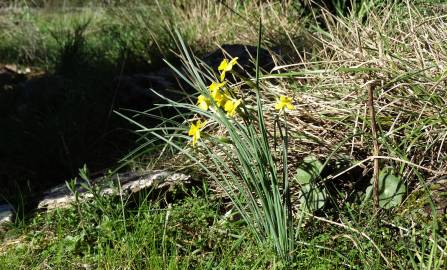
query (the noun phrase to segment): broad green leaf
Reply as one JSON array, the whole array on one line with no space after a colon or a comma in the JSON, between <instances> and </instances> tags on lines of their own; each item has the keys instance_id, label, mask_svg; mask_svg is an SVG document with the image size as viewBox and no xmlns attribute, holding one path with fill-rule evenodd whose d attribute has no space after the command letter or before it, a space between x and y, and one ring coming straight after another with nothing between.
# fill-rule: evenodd
<instances>
[{"instance_id":1,"label":"broad green leaf","mask_svg":"<svg viewBox=\"0 0 447 270\"><path fill-rule=\"evenodd\" d=\"M298 168L294 178L301 186L301 190L299 194L299 199L301 203L305 205L306 209L312 212L319 209L323 207L325 203L327 198L327 194L325 190L319 187L317 181L316 181L319 177L323 168L323 164L314 156L309 156L304 158L303 162Z\"/></svg>"},{"instance_id":2,"label":"broad green leaf","mask_svg":"<svg viewBox=\"0 0 447 270\"><path fill-rule=\"evenodd\" d=\"M299 201L304 204L307 210L312 212L322 208L324 206L327 199L328 198L326 190L324 189L319 188L314 185L310 184L308 184L303 186L301 190L300 195Z\"/></svg>"},{"instance_id":3,"label":"broad green leaf","mask_svg":"<svg viewBox=\"0 0 447 270\"><path fill-rule=\"evenodd\" d=\"M381 208L388 209L398 206L403 200L404 196L406 192L406 187L402 179L397 176L391 171L386 168L380 172L379 177L379 204ZM371 185L367 188L366 193L366 199L371 199L373 192L373 179L371 179Z\"/></svg>"},{"instance_id":4,"label":"broad green leaf","mask_svg":"<svg viewBox=\"0 0 447 270\"><path fill-rule=\"evenodd\" d=\"M306 157L305 157L302 164L298 167L297 172L294 178L299 184L303 185L311 183L314 180L318 178L323 168L322 164L316 157L312 156L308 156Z\"/></svg>"}]
</instances>

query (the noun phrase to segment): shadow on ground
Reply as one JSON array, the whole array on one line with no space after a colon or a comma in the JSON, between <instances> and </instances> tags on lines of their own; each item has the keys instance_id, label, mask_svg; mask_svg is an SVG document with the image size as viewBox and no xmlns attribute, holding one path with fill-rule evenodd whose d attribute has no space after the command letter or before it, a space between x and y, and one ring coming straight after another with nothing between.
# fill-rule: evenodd
<instances>
[{"instance_id":1,"label":"shadow on ground","mask_svg":"<svg viewBox=\"0 0 447 270\"><path fill-rule=\"evenodd\" d=\"M117 166L117 161L137 146L135 142L138 137L133 131L135 127L122 117L112 111L117 110L129 116L135 114L126 109L138 111L146 110L163 101L148 89L154 89L163 95L177 100L185 96L174 91L181 89L187 93L192 90L185 84L180 85L175 73L167 67L153 67L138 65L139 72L135 74L135 66L116 65L100 63L92 64L81 59L72 57L67 59L52 73L46 73L35 69L19 68L13 65L0 65L0 124L2 128L0 135L0 177L2 185L0 192L0 200L17 201L36 195L52 186L62 183L78 174L78 169L86 164L93 175L99 175L106 170ZM252 57L256 52L256 47L239 45L225 45L221 47L233 57L239 57L239 62L243 68L250 69ZM201 59L216 71L221 59L229 56L217 50L206 55ZM267 51L261 50L261 60L265 69L273 68L271 55ZM158 124L154 119L142 118L143 123L149 127ZM166 116L174 112L159 112Z\"/></svg>"},{"instance_id":2,"label":"shadow on ground","mask_svg":"<svg viewBox=\"0 0 447 270\"><path fill-rule=\"evenodd\" d=\"M77 174L78 169L85 164L94 172L110 166L131 147L134 137L127 122L112 112L115 107L116 88L110 82L114 75L113 70L100 72L85 66L81 69L49 74L30 69L26 74L22 74L12 66L2 66L0 73L0 124L2 128L0 135L0 176L2 184L0 199L11 199L40 191L57 182L63 181Z\"/></svg>"}]
</instances>

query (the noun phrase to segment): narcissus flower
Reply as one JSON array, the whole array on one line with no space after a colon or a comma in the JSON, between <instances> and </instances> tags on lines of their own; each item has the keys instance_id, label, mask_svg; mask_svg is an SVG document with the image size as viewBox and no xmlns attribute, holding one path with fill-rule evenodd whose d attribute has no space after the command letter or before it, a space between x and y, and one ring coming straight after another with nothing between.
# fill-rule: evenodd
<instances>
[{"instance_id":1,"label":"narcissus flower","mask_svg":"<svg viewBox=\"0 0 447 270\"><path fill-rule=\"evenodd\" d=\"M236 57L229 61L226 59L223 60L220 64L218 68L219 71L221 71L220 81L224 81L226 72L228 72L232 70L233 66L237 63L238 57Z\"/></svg>"},{"instance_id":2,"label":"narcissus flower","mask_svg":"<svg viewBox=\"0 0 447 270\"><path fill-rule=\"evenodd\" d=\"M205 97L206 96L200 95L198 97L197 104L200 109L205 111L208 110L208 109L210 105L210 99Z\"/></svg>"},{"instance_id":3,"label":"narcissus flower","mask_svg":"<svg viewBox=\"0 0 447 270\"><path fill-rule=\"evenodd\" d=\"M227 116L231 117L235 117L234 116L238 107L241 103L241 99L236 100L232 99L229 99L225 104L224 109L227 113Z\"/></svg>"},{"instance_id":4,"label":"narcissus flower","mask_svg":"<svg viewBox=\"0 0 447 270\"><path fill-rule=\"evenodd\" d=\"M222 92L221 89L225 84L226 83L219 83L213 82L209 87L210 91L210 95L218 107L220 107L224 105L226 101L226 97L225 96Z\"/></svg>"},{"instance_id":5,"label":"narcissus flower","mask_svg":"<svg viewBox=\"0 0 447 270\"><path fill-rule=\"evenodd\" d=\"M188 136L192 136L192 143L194 147L198 139L200 139L201 133L201 129L205 128L206 122L207 121L201 122L201 120L197 120L195 124L193 122L189 130Z\"/></svg>"},{"instance_id":6,"label":"narcissus flower","mask_svg":"<svg viewBox=\"0 0 447 270\"><path fill-rule=\"evenodd\" d=\"M292 99L293 98L282 95L281 95L279 99L277 101L275 105L275 109L279 111L285 110L286 109L291 110L295 109L294 105L292 105Z\"/></svg>"},{"instance_id":7,"label":"narcissus flower","mask_svg":"<svg viewBox=\"0 0 447 270\"><path fill-rule=\"evenodd\" d=\"M225 82L218 83L216 82L212 82L210 86L209 87L210 92L220 91L219 90L225 85Z\"/></svg>"}]
</instances>

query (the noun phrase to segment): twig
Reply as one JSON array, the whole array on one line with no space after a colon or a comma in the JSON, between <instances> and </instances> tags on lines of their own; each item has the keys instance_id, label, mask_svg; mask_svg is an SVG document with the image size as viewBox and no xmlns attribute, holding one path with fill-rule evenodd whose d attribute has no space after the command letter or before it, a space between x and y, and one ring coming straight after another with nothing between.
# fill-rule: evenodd
<instances>
[{"instance_id":1,"label":"twig","mask_svg":"<svg viewBox=\"0 0 447 270\"><path fill-rule=\"evenodd\" d=\"M373 86L373 82L367 84L368 98L368 105L370 117L371 126L371 130L373 142L373 156L379 156L379 147L378 142L377 129L375 117L374 101L373 90L374 90ZM374 188L373 186L374 194L374 204L376 209L379 209L379 168L380 164L378 158L373 158L373 170Z\"/></svg>"},{"instance_id":2,"label":"twig","mask_svg":"<svg viewBox=\"0 0 447 270\"><path fill-rule=\"evenodd\" d=\"M392 160L404 163L426 171L434 174L435 175L440 175L446 172L441 171L433 170L429 168L419 165L409 161L404 160L399 158L388 156L382 156L376 155L378 156L371 156L367 158L370 159L385 159ZM362 161L362 163L366 160L368 159L366 159Z\"/></svg>"},{"instance_id":3,"label":"twig","mask_svg":"<svg viewBox=\"0 0 447 270\"><path fill-rule=\"evenodd\" d=\"M409 161L404 160L399 158L387 156L369 156L369 157L360 161L346 169L337 174L333 176L328 177L328 179L332 179L336 178L361 165L373 159L385 159L392 160L404 163L426 171L434 174L435 175L440 175L445 173L446 172L433 170L422 166Z\"/></svg>"}]
</instances>

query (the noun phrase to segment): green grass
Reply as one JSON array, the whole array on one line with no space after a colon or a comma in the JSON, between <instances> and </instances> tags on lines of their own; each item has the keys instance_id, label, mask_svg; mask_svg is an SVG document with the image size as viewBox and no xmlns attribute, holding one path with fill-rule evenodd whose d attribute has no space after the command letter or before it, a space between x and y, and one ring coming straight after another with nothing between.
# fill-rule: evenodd
<instances>
[{"instance_id":1,"label":"green grass","mask_svg":"<svg viewBox=\"0 0 447 270\"><path fill-rule=\"evenodd\" d=\"M171 201L166 201L164 196L152 196L128 199L96 197L92 200L75 204L70 208L41 213L21 224L12 227L6 232L0 234L3 243L0 253L0 269L40 269L55 268L74 269L91 267L105 269L287 269L285 264L276 257L273 246L259 245L249 227L239 218L230 205L201 190L197 190L188 193L185 198L178 197ZM401 216L390 213L382 218L388 221L387 226L378 226L371 221L372 211L355 206L341 208L337 214L326 213L326 218L316 218L308 220L297 235L293 260L288 267L315 269L338 268L355 268L380 269L387 267L407 269L416 265L425 270L433 245L429 237L432 233L430 225L422 225L412 230L405 230L412 222ZM390 259L390 265L386 265L377 253L372 241L377 245L381 252ZM339 225L331 224L324 219L338 220Z\"/></svg>"},{"instance_id":2,"label":"green grass","mask_svg":"<svg viewBox=\"0 0 447 270\"><path fill-rule=\"evenodd\" d=\"M142 200L132 207L133 203L99 198L72 208L39 215L31 220L29 225L9 232L8 235L21 235L19 244L1 255L0 260L3 269L26 269L32 267L42 268L46 267L72 269L86 264L94 268L109 269L195 269L224 268L228 265L239 267L258 264L263 265L268 264L273 255L268 249L259 249L253 242L252 236L241 222L232 221L232 216L227 217L223 215L225 208L221 201L209 201L202 193L193 193L185 199L178 200L163 207L164 203ZM253 261L249 254L264 253L261 257Z\"/></svg>"}]
</instances>

